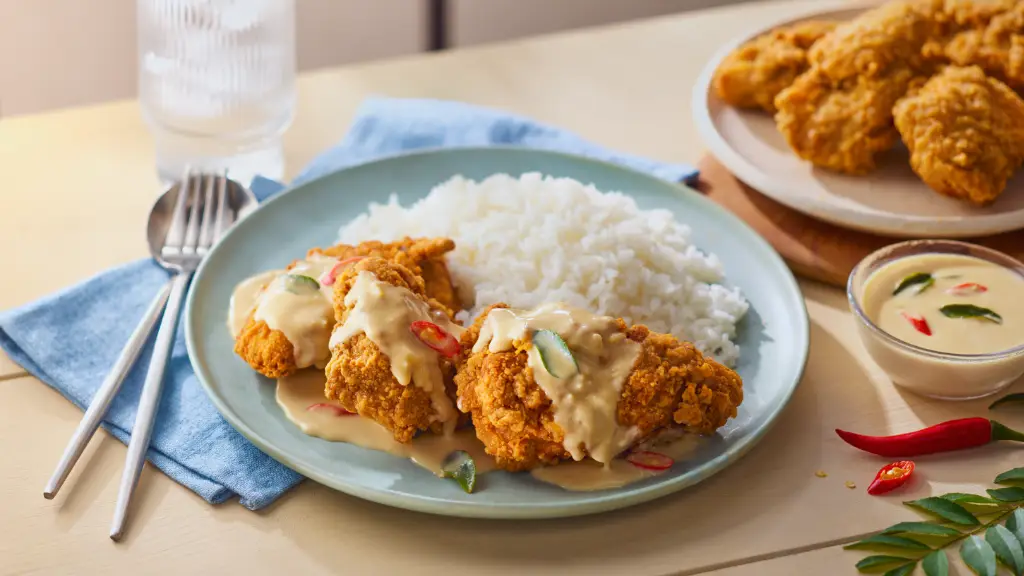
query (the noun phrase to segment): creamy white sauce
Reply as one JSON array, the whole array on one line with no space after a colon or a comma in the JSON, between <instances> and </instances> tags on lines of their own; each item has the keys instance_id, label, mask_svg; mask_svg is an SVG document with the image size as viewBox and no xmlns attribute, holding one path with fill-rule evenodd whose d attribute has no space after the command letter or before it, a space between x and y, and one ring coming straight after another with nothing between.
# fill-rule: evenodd
<instances>
[{"instance_id":1,"label":"creamy white sauce","mask_svg":"<svg viewBox=\"0 0 1024 576\"><path fill-rule=\"evenodd\" d=\"M641 346L627 338L618 328L615 319L557 303L542 305L532 310L492 309L484 322L473 352L478 353L486 349L492 352L506 351L529 342L537 330L550 330L560 335L574 356L578 369L569 374L552 367L561 377L556 377L546 369L537 346L529 345L528 362L537 383L552 401L554 420L564 432L564 447L577 462L588 455L599 463L607 464L637 439L637 429L621 426L617 417L617 406L623 385L637 359Z\"/></svg>"},{"instance_id":2,"label":"creamy white sauce","mask_svg":"<svg viewBox=\"0 0 1024 576\"><path fill-rule=\"evenodd\" d=\"M444 313L433 310L425 301L410 290L382 282L371 272L361 271L344 299L347 310L345 321L334 329L329 344L331 350L358 334L363 334L379 348L389 359L392 374L401 385L407 386L411 383L427 392L430 396L435 413L432 420L445 423L446 433L450 433L457 421L458 413L446 392L444 378L438 363L439 354L414 335L410 328L415 321L430 321L458 339L464 329L450 320Z\"/></svg>"},{"instance_id":3,"label":"creamy white sauce","mask_svg":"<svg viewBox=\"0 0 1024 576\"><path fill-rule=\"evenodd\" d=\"M534 469L530 473L535 479L558 486L569 491L593 491L617 488L665 473L670 470L656 471L635 466L623 458L616 458L604 465L592 460L576 461ZM644 448L672 458L676 463L686 460L700 445L702 438L693 434L686 434L675 439L654 443Z\"/></svg>"},{"instance_id":4,"label":"creamy white sauce","mask_svg":"<svg viewBox=\"0 0 1024 576\"><path fill-rule=\"evenodd\" d=\"M236 337L245 325L249 316L253 311L264 288L279 275L284 272L280 270L274 270L255 275L241 282L234 288L229 305L228 327L231 334Z\"/></svg>"},{"instance_id":5,"label":"creamy white sauce","mask_svg":"<svg viewBox=\"0 0 1024 576\"><path fill-rule=\"evenodd\" d=\"M460 430L451 435L420 434L408 444L397 442L389 431L370 419L355 415L338 415L333 410L320 408L309 410L310 405L327 404L343 410L341 404L324 396L325 375L317 370L303 370L277 381L276 400L287 418L305 434L334 442L343 442L409 459L440 477L442 463L446 456L457 450L465 451L473 458L478 475L497 469L493 458L488 455L472 429ZM616 458L606 465L590 460L565 463L533 470L531 474L535 479L572 491L593 491L617 488L664 473L640 468L621 458ZM696 435L686 434L680 437L645 444L643 448L671 457L677 462L684 461L698 448L704 439Z\"/></svg>"},{"instance_id":6,"label":"creamy white sauce","mask_svg":"<svg viewBox=\"0 0 1024 576\"><path fill-rule=\"evenodd\" d=\"M513 341L526 341L535 329L550 329L560 334L571 347L581 372L562 381L547 373L535 348L530 352L529 363L542 389L554 400L557 396L556 420L566 433L566 448L578 437L576 454L582 458L581 446L597 458L536 469L530 473L535 479L573 491L609 490L663 473L637 467L615 456L635 440L636 431L618 426L614 411L622 387L640 348L615 329L613 319L550 304L529 312L492 311L497 320L485 322L488 343L477 343L477 352L485 345L495 351L511 349ZM437 399L434 391L445 391L436 353L413 336L407 327L416 319L434 322L458 338L463 329L410 292L378 281L371 273L362 272L345 302L351 308L345 330L339 325L322 349L327 350L359 332L368 335L392 361L392 370L399 382L428 386L440 419L446 413L452 428L457 418L446 395ZM343 409L339 402L325 398L325 377L321 370L303 370L277 381L276 399L287 418L306 434L330 441L344 442L409 459L440 477L443 459L455 450L467 451L474 460L478 475L497 468L471 428L444 435L421 434L408 444L397 442L388 430L369 419L354 415L339 415L331 408L308 408L321 403ZM300 329L294 316L289 316L287 304L296 305L309 321L311 310L321 305L308 293L310 302L274 291L273 283L287 272L278 270L259 274L240 283L232 293L228 324L232 334L237 334L249 315L269 297L276 300L264 310L275 313L268 325L285 333L289 340L308 350L310 331ZM700 440L694 435L650 448L677 460ZM318 278L338 260L324 258L298 264L289 272ZM330 303L333 286L321 287L320 300Z\"/></svg>"},{"instance_id":7,"label":"creamy white sauce","mask_svg":"<svg viewBox=\"0 0 1024 576\"><path fill-rule=\"evenodd\" d=\"M866 314L879 328L901 340L927 349L958 354L988 354L1010 349L1024 343L1024 281L1018 273L997 264L975 257L951 254L921 254L898 259L876 270L864 283L862 305ZM939 311L944 305L976 305L991 310L1003 317L999 324L982 318L948 318ZM894 289L904 278L917 273L931 273L933 283L922 290L918 284L893 295ZM915 328L904 312L925 320L931 333L927 335ZM984 287L983 291L955 288L966 283L975 283Z\"/></svg>"},{"instance_id":8,"label":"creamy white sauce","mask_svg":"<svg viewBox=\"0 0 1024 576\"><path fill-rule=\"evenodd\" d=\"M307 435L318 437L329 441L344 442L370 449L386 452L402 458L407 458L438 476L442 476L441 465L446 456L457 450L463 450L473 458L478 474L495 469L494 459L485 453L484 448L472 429L460 430L450 435L420 434L409 443L405 444L396 441L392 433L372 420L356 415L339 415L333 410L320 408L309 410L310 405L326 404L343 409L337 401L327 399L324 394L325 378L323 372L316 370L304 370L290 376L277 380L276 399L288 419Z\"/></svg>"},{"instance_id":9,"label":"creamy white sauce","mask_svg":"<svg viewBox=\"0 0 1024 576\"><path fill-rule=\"evenodd\" d=\"M270 329L281 331L293 347L294 358L298 369L312 366L325 367L330 357L328 345L331 332L335 322L332 301L333 286L320 284L318 289L307 289L290 279L290 275L306 276L318 282L322 274L338 263L337 259L315 255L312 259L298 262L294 267L280 274L269 283L260 296L253 315L255 321L264 321Z\"/></svg>"}]
</instances>

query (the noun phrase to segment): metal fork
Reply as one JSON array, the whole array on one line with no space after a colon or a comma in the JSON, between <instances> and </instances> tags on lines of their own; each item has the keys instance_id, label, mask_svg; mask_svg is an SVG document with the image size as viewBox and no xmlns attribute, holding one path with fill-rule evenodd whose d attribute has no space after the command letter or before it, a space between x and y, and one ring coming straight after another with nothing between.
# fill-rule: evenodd
<instances>
[{"instance_id":1,"label":"metal fork","mask_svg":"<svg viewBox=\"0 0 1024 576\"><path fill-rule=\"evenodd\" d=\"M119 541L123 534L129 505L143 467L159 405L166 366L172 350L183 298L193 274L209 250L232 223L235 214L229 207L227 176L197 174L187 169L184 177L179 185L169 228L160 246L150 234L150 246L153 257L163 266L175 274L170 283L170 292L155 343L154 352L146 375L130 440L110 534L112 540Z\"/></svg>"}]
</instances>

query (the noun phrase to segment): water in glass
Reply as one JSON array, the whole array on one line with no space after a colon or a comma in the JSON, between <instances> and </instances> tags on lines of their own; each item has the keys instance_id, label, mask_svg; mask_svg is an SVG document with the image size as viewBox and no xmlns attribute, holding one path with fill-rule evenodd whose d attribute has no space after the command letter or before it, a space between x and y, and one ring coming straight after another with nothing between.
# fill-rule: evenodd
<instances>
[{"instance_id":1,"label":"water in glass","mask_svg":"<svg viewBox=\"0 0 1024 576\"><path fill-rule=\"evenodd\" d=\"M235 181L248 182L254 174L280 179L284 170L281 136L292 120L295 98L295 0L137 0L140 99L144 117L155 136L158 172L165 181L179 178L187 164L199 169L226 170Z\"/></svg>"}]
</instances>

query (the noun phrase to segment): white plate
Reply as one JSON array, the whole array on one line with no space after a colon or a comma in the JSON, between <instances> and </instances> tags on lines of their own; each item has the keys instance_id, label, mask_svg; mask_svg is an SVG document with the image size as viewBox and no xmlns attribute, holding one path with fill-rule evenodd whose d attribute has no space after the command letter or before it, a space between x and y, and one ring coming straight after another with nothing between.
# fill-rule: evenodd
<instances>
[{"instance_id":1,"label":"white plate","mask_svg":"<svg viewBox=\"0 0 1024 576\"><path fill-rule=\"evenodd\" d=\"M711 60L698 79L693 92L693 115L701 137L714 156L737 177L753 188L779 202L808 215L845 227L896 237L974 237L1024 228L1024 175L1018 173L1009 183L1006 190L994 204L985 208L977 208L932 192L910 169L907 150L901 144L880 158L878 169L866 176L846 176L817 168L797 157L789 148L769 113L733 108L717 97L711 86L713 73L723 58L741 43L776 27L809 19L847 20L862 12L862 8L815 13L762 27L725 46Z\"/></svg>"}]
</instances>

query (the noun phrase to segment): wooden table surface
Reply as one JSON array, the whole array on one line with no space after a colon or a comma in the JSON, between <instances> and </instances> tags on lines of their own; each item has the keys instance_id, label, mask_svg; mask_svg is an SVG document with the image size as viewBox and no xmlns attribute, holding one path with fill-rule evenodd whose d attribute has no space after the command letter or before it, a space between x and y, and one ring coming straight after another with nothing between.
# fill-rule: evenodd
<instances>
[{"instance_id":1,"label":"wooden table surface","mask_svg":"<svg viewBox=\"0 0 1024 576\"><path fill-rule=\"evenodd\" d=\"M831 431L837 427L879 432L904 431L952 417L984 414L986 402L940 403L897 391L868 359L854 333L854 324L841 291L802 281L811 323L811 351L806 373L790 405L764 440L739 462L695 488L635 508L589 517L549 521L487 521L434 517L371 504L307 481L262 512L251 512L233 502L213 507L149 466L143 474L127 539L116 545L106 537L126 449L115 438L99 433L56 500L43 500L41 490L82 413L4 357L0 367L0 573L143 573L448 574L453 566L474 574L520 573L537 574L850 574L859 555L841 550L838 545L901 520L915 519L899 501L949 491L982 492L996 473L1019 464L1019 452L996 447L918 460L923 481L895 497L870 497L863 490L882 461L847 448ZM317 152L341 138L358 103L370 94L443 98L501 107L571 129L599 143L664 160L697 162L702 152L688 108L693 81L715 48L744 30L830 4L814 1L762 2L500 45L319 72L301 77L297 119L286 137L288 169L292 175ZM147 255L142 232L146 213L158 189L151 140L134 101L0 121L0 172L3 182L0 216L0 270L8 271L0 290L0 311L23 304L115 265ZM1024 427L1024 415L1006 413L1005 424Z\"/></svg>"}]
</instances>

